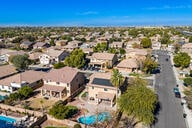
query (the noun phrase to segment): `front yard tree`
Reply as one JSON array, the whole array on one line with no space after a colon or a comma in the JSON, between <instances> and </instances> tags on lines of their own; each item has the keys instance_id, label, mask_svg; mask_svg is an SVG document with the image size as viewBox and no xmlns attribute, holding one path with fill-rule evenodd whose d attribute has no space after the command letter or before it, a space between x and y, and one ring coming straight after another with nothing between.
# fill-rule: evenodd
<instances>
[{"instance_id":1,"label":"front yard tree","mask_svg":"<svg viewBox=\"0 0 192 128\"><path fill-rule=\"evenodd\" d=\"M151 48L152 44L151 39L147 38L144 38L141 40L141 44L143 48Z\"/></svg>"},{"instance_id":2,"label":"front yard tree","mask_svg":"<svg viewBox=\"0 0 192 128\"><path fill-rule=\"evenodd\" d=\"M18 70L22 70L27 69L29 64L30 64L31 61L28 59L30 57L26 54L24 55L16 55L12 57L11 58L10 60L13 64Z\"/></svg>"},{"instance_id":3,"label":"front yard tree","mask_svg":"<svg viewBox=\"0 0 192 128\"><path fill-rule=\"evenodd\" d=\"M190 63L190 59L191 59L189 55L186 53L182 52L180 53L179 53L175 55L173 60L176 67L179 67L184 68L188 67Z\"/></svg>"},{"instance_id":4,"label":"front yard tree","mask_svg":"<svg viewBox=\"0 0 192 128\"><path fill-rule=\"evenodd\" d=\"M143 67L143 71L147 74L151 73L158 67L158 63L153 60L152 60L150 56L146 56L148 57L144 60Z\"/></svg>"},{"instance_id":5,"label":"front yard tree","mask_svg":"<svg viewBox=\"0 0 192 128\"><path fill-rule=\"evenodd\" d=\"M121 95L118 101L118 105L120 110L121 111L127 115L129 117L133 117L138 121L136 121L131 125L135 126L137 123L142 122L148 125L153 123L154 119L155 119L154 114L154 113L158 99L157 101L157 97L154 92L150 89L145 86L147 85L140 85L139 83L135 86L130 86L125 93Z\"/></svg>"},{"instance_id":6,"label":"front yard tree","mask_svg":"<svg viewBox=\"0 0 192 128\"><path fill-rule=\"evenodd\" d=\"M72 51L69 57L66 57L65 61L65 65L72 67L80 68L84 66L85 64L85 56L84 52L80 49L74 49L76 50Z\"/></svg>"}]
</instances>

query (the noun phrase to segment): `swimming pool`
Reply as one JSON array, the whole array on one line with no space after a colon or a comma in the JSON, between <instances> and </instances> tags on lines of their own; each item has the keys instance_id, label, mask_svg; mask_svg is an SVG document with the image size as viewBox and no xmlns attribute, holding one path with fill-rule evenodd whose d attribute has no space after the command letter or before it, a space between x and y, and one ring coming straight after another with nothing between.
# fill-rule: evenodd
<instances>
[{"instance_id":1,"label":"swimming pool","mask_svg":"<svg viewBox=\"0 0 192 128\"><path fill-rule=\"evenodd\" d=\"M15 128L14 125L14 124L16 121L16 119L4 116L0 115L0 128Z\"/></svg>"},{"instance_id":2,"label":"swimming pool","mask_svg":"<svg viewBox=\"0 0 192 128\"><path fill-rule=\"evenodd\" d=\"M103 121L111 119L111 117L110 113L106 112L102 112L102 113L97 114L99 115L84 116L86 117L83 116L78 119L78 122L84 124L90 125L95 123L98 122L103 122Z\"/></svg>"}]
</instances>

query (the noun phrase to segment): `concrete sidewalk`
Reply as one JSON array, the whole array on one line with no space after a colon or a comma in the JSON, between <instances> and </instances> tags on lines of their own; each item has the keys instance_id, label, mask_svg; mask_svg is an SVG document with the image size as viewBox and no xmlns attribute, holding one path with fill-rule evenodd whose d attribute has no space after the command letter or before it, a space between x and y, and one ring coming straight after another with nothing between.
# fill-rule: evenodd
<instances>
[{"instance_id":1,"label":"concrete sidewalk","mask_svg":"<svg viewBox=\"0 0 192 128\"><path fill-rule=\"evenodd\" d=\"M173 66L173 70L175 75L176 81L179 86L179 89L181 93L181 98L182 96L181 102L184 103L183 106L183 113L187 114L186 118L185 119L186 124L187 128L192 128L192 112L187 106L185 98L184 100L185 94L183 93L184 89L184 86L183 81L179 79L179 74L175 67ZM172 65L174 65L173 59L173 55L171 55L171 61Z\"/></svg>"}]
</instances>

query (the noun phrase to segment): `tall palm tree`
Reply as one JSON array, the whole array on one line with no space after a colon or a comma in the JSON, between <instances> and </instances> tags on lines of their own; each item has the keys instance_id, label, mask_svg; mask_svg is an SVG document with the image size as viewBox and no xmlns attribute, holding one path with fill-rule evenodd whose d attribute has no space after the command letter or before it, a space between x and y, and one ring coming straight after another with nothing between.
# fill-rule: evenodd
<instances>
[{"instance_id":1,"label":"tall palm tree","mask_svg":"<svg viewBox=\"0 0 192 128\"><path fill-rule=\"evenodd\" d=\"M136 86L132 86L128 87L127 91L123 94L121 96L118 101L118 105L120 110L121 111L128 115L129 117L131 116L139 120L132 125L136 125L139 122L143 122L146 124L151 124L154 120L155 118L154 113L156 106L158 99L157 101L157 97L154 92L155 91L153 91L145 86L143 85L139 85L139 84Z\"/></svg>"},{"instance_id":2,"label":"tall palm tree","mask_svg":"<svg viewBox=\"0 0 192 128\"><path fill-rule=\"evenodd\" d=\"M124 78L121 73L120 73L118 69L113 69L112 75L110 81L111 79L111 83L114 84L112 85L116 87L116 101L117 103L118 92L118 88L123 84Z\"/></svg>"}]
</instances>

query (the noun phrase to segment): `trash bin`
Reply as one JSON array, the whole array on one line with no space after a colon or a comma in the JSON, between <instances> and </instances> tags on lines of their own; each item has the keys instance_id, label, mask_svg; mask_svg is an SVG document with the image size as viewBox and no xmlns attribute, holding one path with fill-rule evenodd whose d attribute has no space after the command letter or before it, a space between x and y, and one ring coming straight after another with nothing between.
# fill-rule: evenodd
<instances>
[{"instance_id":1,"label":"trash bin","mask_svg":"<svg viewBox=\"0 0 192 128\"><path fill-rule=\"evenodd\" d=\"M183 118L186 118L187 114L184 113L183 116Z\"/></svg>"},{"instance_id":2,"label":"trash bin","mask_svg":"<svg viewBox=\"0 0 192 128\"><path fill-rule=\"evenodd\" d=\"M182 101L181 103L182 107L184 104Z\"/></svg>"}]
</instances>

